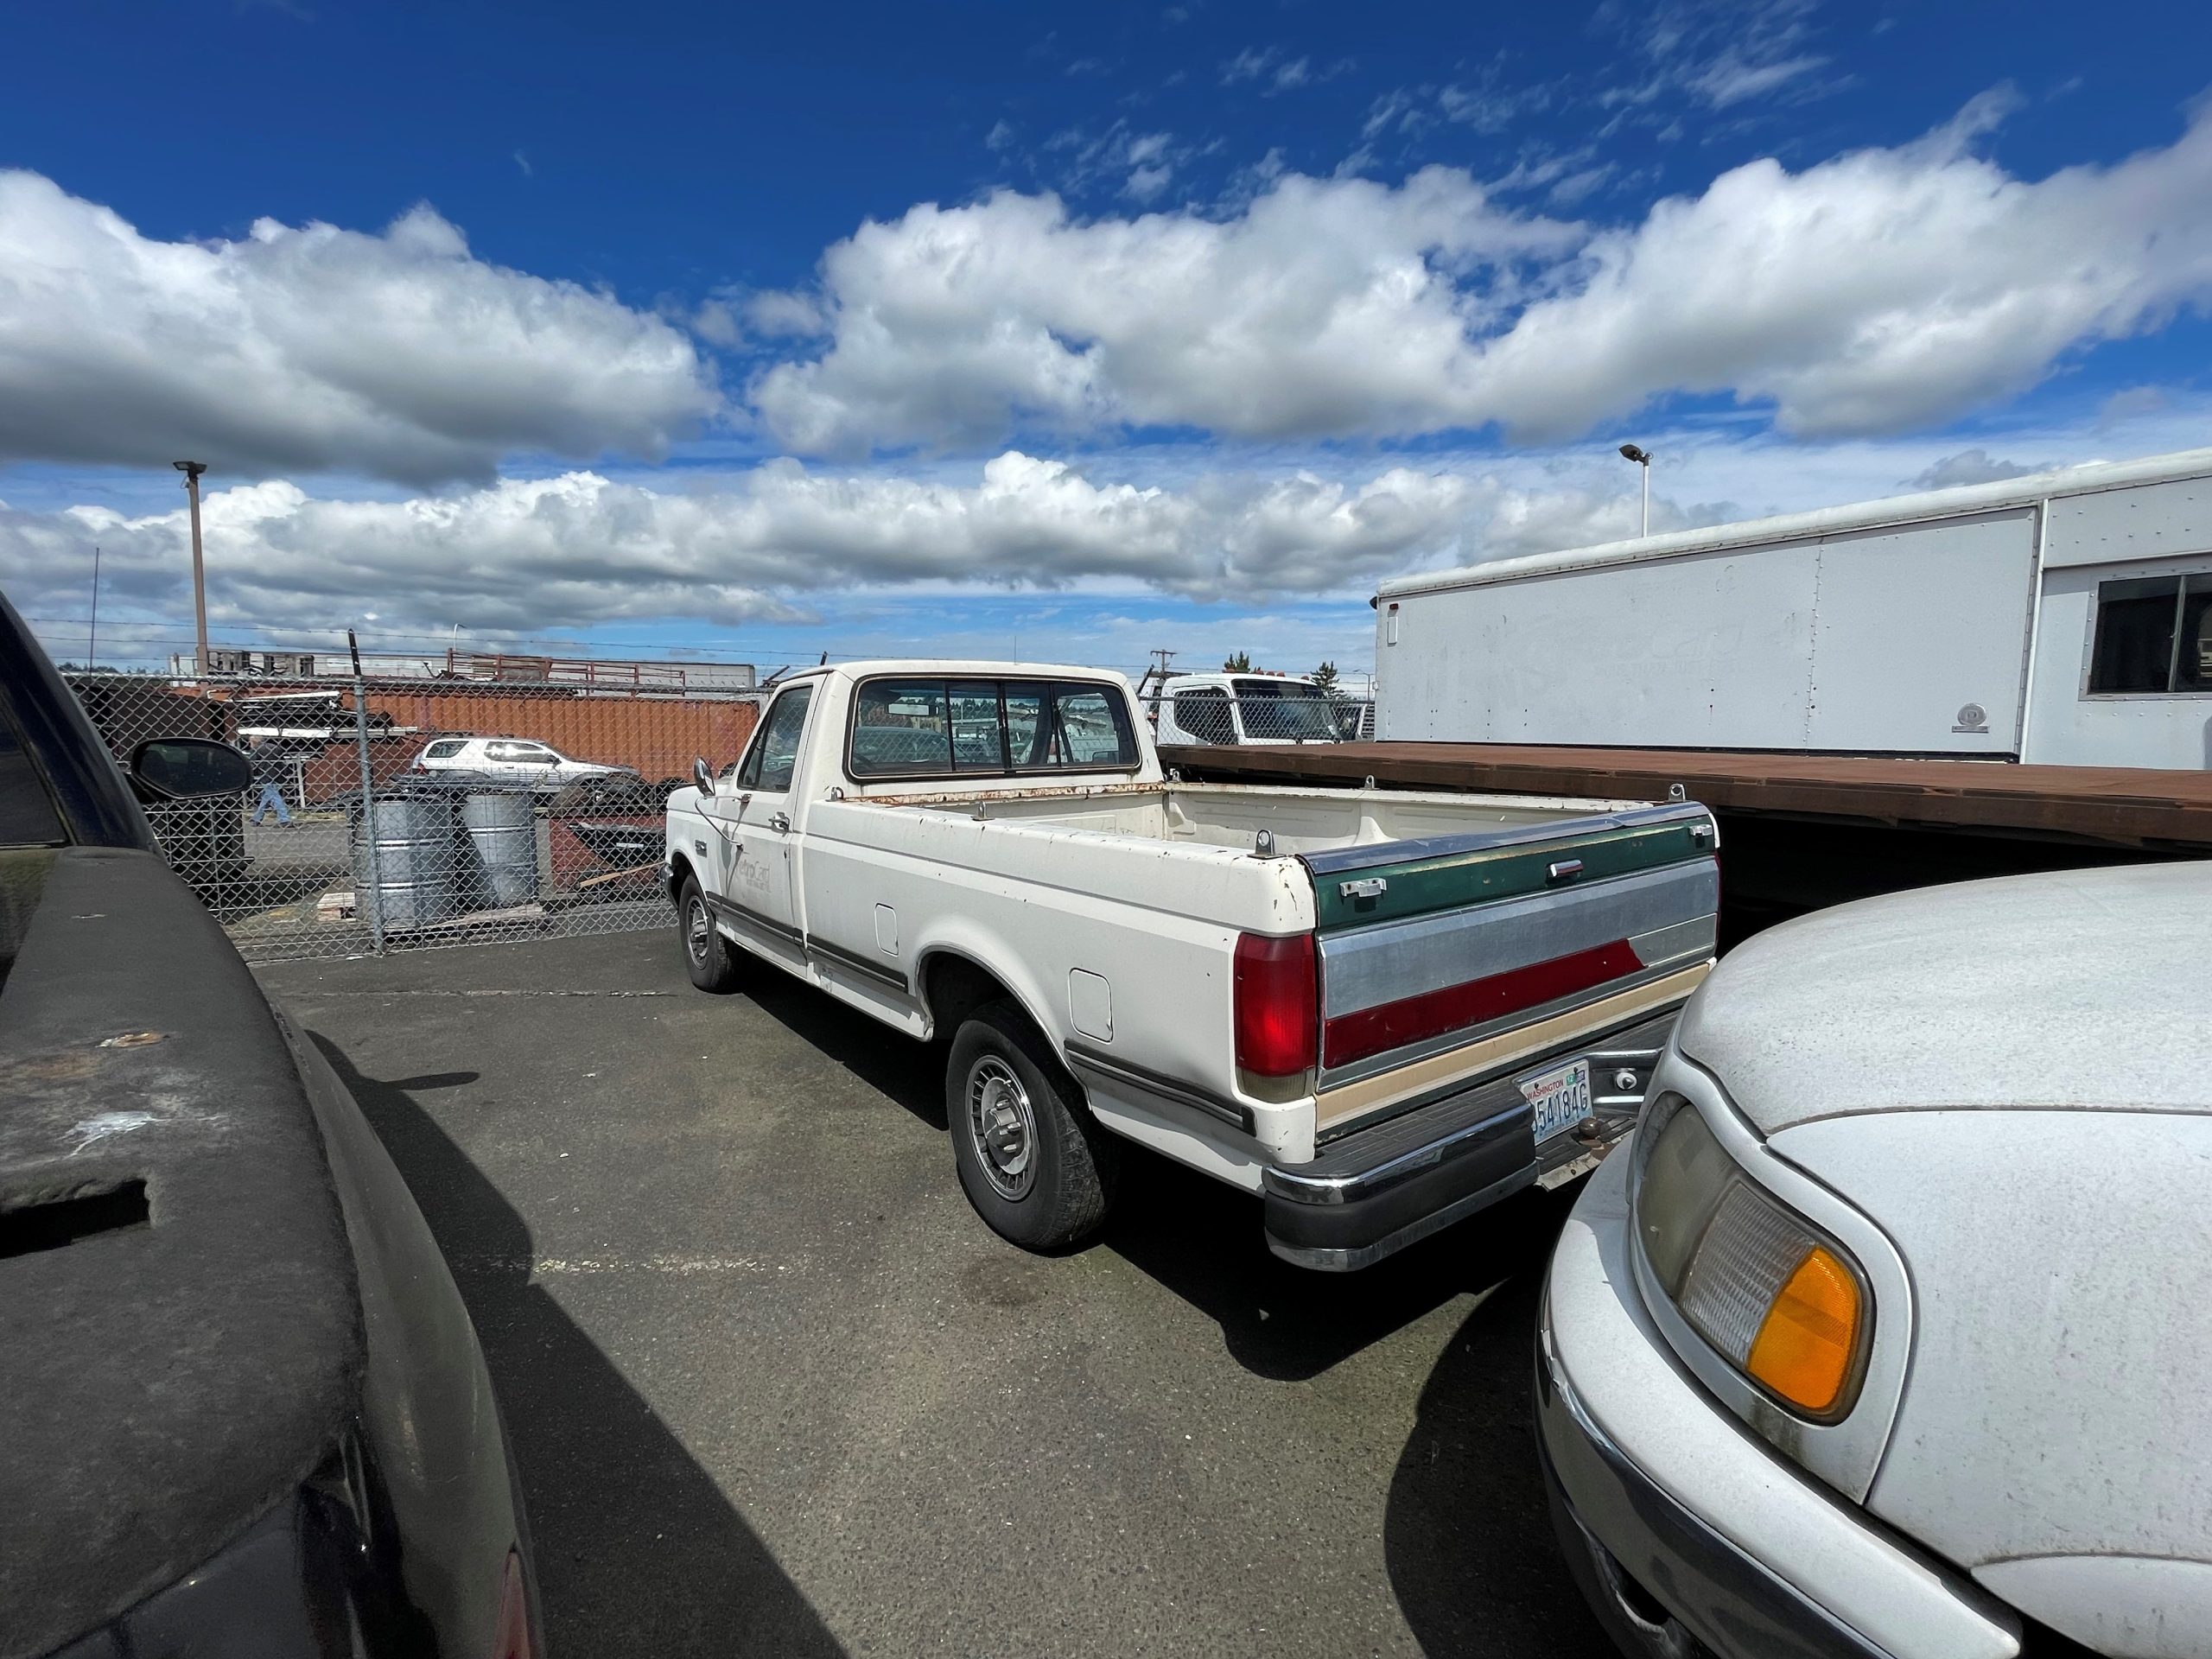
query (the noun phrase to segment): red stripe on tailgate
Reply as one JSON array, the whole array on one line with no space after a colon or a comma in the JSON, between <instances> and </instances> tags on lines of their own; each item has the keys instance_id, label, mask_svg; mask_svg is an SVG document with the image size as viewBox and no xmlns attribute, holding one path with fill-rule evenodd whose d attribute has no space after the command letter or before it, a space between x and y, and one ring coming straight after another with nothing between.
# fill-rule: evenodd
<instances>
[{"instance_id":1,"label":"red stripe on tailgate","mask_svg":"<svg viewBox=\"0 0 2212 1659\"><path fill-rule=\"evenodd\" d=\"M1543 962L1329 1019L1324 1025L1323 1063L1327 1068L1339 1066L1408 1044L1547 1003L1640 970L1643 966L1627 941L1623 939Z\"/></svg>"}]
</instances>

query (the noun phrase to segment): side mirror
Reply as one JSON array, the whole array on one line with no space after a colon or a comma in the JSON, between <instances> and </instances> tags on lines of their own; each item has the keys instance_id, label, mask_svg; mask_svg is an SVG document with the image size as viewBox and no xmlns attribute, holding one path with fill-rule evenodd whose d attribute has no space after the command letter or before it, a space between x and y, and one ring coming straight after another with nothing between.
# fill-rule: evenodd
<instances>
[{"instance_id":1,"label":"side mirror","mask_svg":"<svg viewBox=\"0 0 2212 1659\"><path fill-rule=\"evenodd\" d=\"M132 751L129 770L132 783L156 800L176 800L241 794L251 787L252 772L249 758L234 747L215 740L186 736L147 739Z\"/></svg>"},{"instance_id":2,"label":"side mirror","mask_svg":"<svg viewBox=\"0 0 2212 1659\"><path fill-rule=\"evenodd\" d=\"M702 757L696 757L692 772L693 785L702 797L712 797L715 792L714 779L707 760Z\"/></svg>"}]
</instances>

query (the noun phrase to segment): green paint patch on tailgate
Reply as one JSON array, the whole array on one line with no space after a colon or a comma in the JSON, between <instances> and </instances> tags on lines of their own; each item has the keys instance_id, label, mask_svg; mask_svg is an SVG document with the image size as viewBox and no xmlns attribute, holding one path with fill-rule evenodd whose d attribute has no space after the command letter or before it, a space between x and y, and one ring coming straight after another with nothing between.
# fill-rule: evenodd
<instances>
[{"instance_id":1,"label":"green paint patch on tailgate","mask_svg":"<svg viewBox=\"0 0 2212 1659\"><path fill-rule=\"evenodd\" d=\"M1320 931L1348 929L1581 885L1709 855L1710 840L1693 839L1692 830L1706 828L1700 820L1615 830L1531 845L1526 843L1381 865L1316 877L1317 924ZM1549 866L1570 858L1582 861L1583 871L1569 880L1554 880ZM1370 897L1345 897L1344 885L1384 881L1385 890Z\"/></svg>"}]
</instances>

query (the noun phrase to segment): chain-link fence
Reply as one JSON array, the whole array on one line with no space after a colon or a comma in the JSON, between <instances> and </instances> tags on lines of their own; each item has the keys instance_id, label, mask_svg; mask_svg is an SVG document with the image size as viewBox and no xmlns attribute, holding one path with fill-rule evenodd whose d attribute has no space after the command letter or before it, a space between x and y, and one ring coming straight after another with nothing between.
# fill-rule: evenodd
<instances>
[{"instance_id":1,"label":"chain-link fence","mask_svg":"<svg viewBox=\"0 0 2212 1659\"><path fill-rule=\"evenodd\" d=\"M174 868L200 894L249 960L342 956L438 945L657 927L671 918L656 877L664 847L664 803L701 755L718 767L734 758L758 716L759 692L680 688L605 675L519 683L511 668L402 678L315 673L320 660L301 658L295 675L73 672L65 675L119 762L149 738L190 734L238 746L251 759L254 784L242 798L154 804L148 815Z\"/></svg>"},{"instance_id":2,"label":"chain-link fence","mask_svg":"<svg viewBox=\"0 0 2212 1659\"><path fill-rule=\"evenodd\" d=\"M1372 740L1375 732L1373 700L1346 696L1313 696L1252 688L1232 696L1225 688L1198 685L1166 695L1146 694L1141 699L1160 743L1222 745L1331 742Z\"/></svg>"}]
</instances>

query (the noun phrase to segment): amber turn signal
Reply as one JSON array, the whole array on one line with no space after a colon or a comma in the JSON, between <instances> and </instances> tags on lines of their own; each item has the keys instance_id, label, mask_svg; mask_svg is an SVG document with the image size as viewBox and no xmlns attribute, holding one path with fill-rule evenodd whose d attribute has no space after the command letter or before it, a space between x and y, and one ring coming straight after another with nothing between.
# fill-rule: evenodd
<instances>
[{"instance_id":1,"label":"amber turn signal","mask_svg":"<svg viewBox=\"0 0 2212 1659\"><path fill-rule=\"evenodd\" d=\"M1773 1300L1746 1358L1746 1372L1772 1392L1810 1414L1824 1413L1835 1404L1845 1387L1856 1350L1860 1315L1860 1293L1853 1273L1826 1248L1816 1245L1806 1254Z\"/></svg>"}]
</instances>

